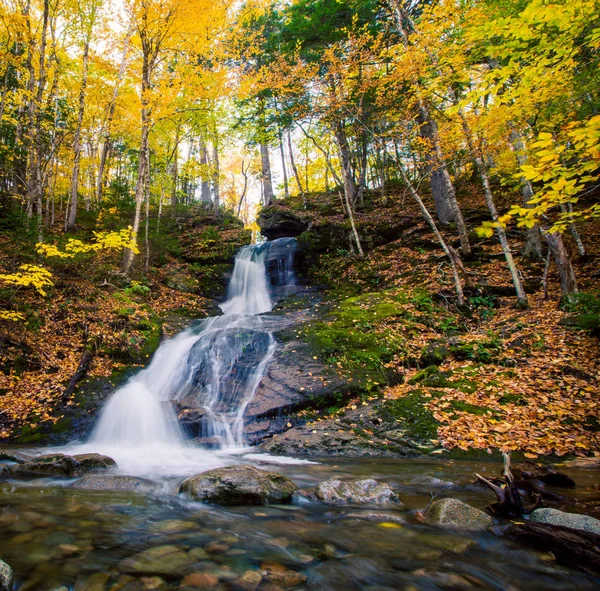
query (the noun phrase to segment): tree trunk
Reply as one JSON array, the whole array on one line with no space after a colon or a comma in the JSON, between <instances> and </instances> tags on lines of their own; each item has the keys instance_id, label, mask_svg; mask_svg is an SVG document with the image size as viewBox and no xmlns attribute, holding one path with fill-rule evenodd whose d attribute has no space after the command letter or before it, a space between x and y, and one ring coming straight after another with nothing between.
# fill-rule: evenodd
<instances>
[{"instance_id":1,"label":"tree trunk","mask_svg":"<svg viewBox=\"0 0 600 591\"><path fill-rule=\"evenodd\" d=\"M347 140L346 134L342 122L337 122L334 131L339 151L342 170L342 178L345 196L347 201L352 205L355 201L357 190L354 180L354 173L351 162L350 149Z\"/></svg>"},{"instance_id":2,"label":"tree trunk","mask_svg":"<svg viewBox=\"0 0 600 591\"><path fill-rule=\"evenodd\" d=\"M278 129L279 143L281 159L283 175L284 187L284 194L285 198L289 198L289 188L287 170L285 155L283 140L283 137L281 129Z\"/></svg>"},{"instance_id":3,"label":"tree trunk","mask_svg":"<svg viewBox=\"0 0 600 591\"><path fill-rule=\"evenodd\" d=\"M179 141L179 127L177 127L175 139L175 144L172 155L172 177L171 200L171 217L175 218L176 214L177 204L177 191L178 177Z\"/></svg>"},{"instance_id":4,"label":"tree trunk","mask_svg":"<svg viewBox=\"0 0 600 591\"><path fill-rule=\"evenodd\" d=\"M207 177L209 165L207 149L203 139L199 139L199 148L201 168L202 172L201 189L201 201L205 208L209 208L211 201L211 194L210 183Z\"/></svg>"},{"instance_id":5,"label":"tree trunk","mask_svg":"<svg viewBox=\"0 0 600 591\"><path fill-rule=\"evenodd\" d=\"M483 186L486 202L492 218L510 272L515 289L519 306L528 307L528 299L523 287L521 279L509 245L505 230L500 223L489 180L488 170L479 152L476 148L471 131L463 114L460 111L459 114L469 150Z\"/></svg>"},{"instance_id":6,"label":"tree trunk","mask_svg":"<svg viewBox=\"0 0 600 591\"><path fill-rule=\"evenodd\" d=\"M98 173L97 186L97 202L100 207L102 201L105 182L105 169L112 142L111 137L111 128L117 101L118 93L124 77L130 40L130 33L128 33L125 42L120 63L118 76L111 100L109 104L103 132L104 139L101 150Z\"/></svg>"},{"instance_id":7,"label":"tree trunk","mask_svg":"<svg viewBox=\"0 0 600 591\"><path fill-rule=\"evenodd\" d=\"M213 145L213 182L214 202L213 204L214 210L218 215L220 207L220 167L218 145L218 138L215 130L215 139Z\"/></svg>"},{"instance_id":8,"label":"tree trunk","mask_svg":"<svg viewBox=\"0 0 600 591\"><path fill-rule=\"evenodd\" d=\"M74 158L70 189L70 209L65 228L65 231L73 230L75 226L77 214L80 164L81 154L81 136L82 126L85 108L85 96L87 84L90 41L91 34L87 34L84 46L82 80L79 96L79 102L77 122L74 135Z\"/></svg>"},{"instance_id":9,"label":"tree trunk","mask_svg":"<svg viewBox=\"0 0 600 591\"><path fill-rule=\"evenodd\" d=\"M288 149L289 154L290 162L295 179L298 186L299 193L303 196L304 206L306 209L306 199L304 191L302 185L297 167L295 162L292 143L291 138L291 131L288 131L287 137Z\"/></svg>"},{"instance_id":10,"label":"tree trunk","mask_svg":"<svg viewBox=\"0 0 600 591\"><path fill-rule=\"evenodd\" d=\"M402 179L408 188L411 195L417 203L421 211L424 218L435 235L442 249L448 258L451 266L454 284L457 297L457 302L459 306L463 306L465 302L464 295L460 278L458 267L463 265L461 261L459 266L457 263L460 260L456 251L450 249L446 243L433 218L429 212L423 201L406 174L403 166L399 162L399 167Z\"/></svg>"},{"instance_id":11,"label":"tree trunk","mask_svg":"<svg viewBox=\"0 0 600 591\"><path fill-rule=\"evenodd\" d=\"M549 249L557 265L560 281L562 294L567 297L578 292L578 288L575 273L569 256L560 233L550 233L544 230L543 234Z\"/></svg>"},{"instance_id":12,"label":"tree trunk","mask_svg":"<svg viewBox=\"0 0 600 591\"><path fill-rule=\"evenodd\" d=\"M540 259L542 258L542 248L539 225L537 224L527 230L527 238L522 253L524 256L528 256ZM520 168L527 163L527 158L525 154L525 148L520 134L516 129L512 129L510 136L510 140L512 144L517 162ZM529 203L533 195L533 190L529 181L522 175L520 181L524 207L529 208Z\"/></svg>"},{"instance_id":13,"label":"tree trunk","mask_svg":"<svg viewBox=\"0 0 600 591\"><path fill-rule=\"evenodd\" d=\"M149 174L149 139L151 116L148 94L150 90L151 70L149 56L144 52L142 70L142 85L141 94L142 98L141 121L141 134L137 180L137 184L135 194L135 212L132 227L133 240L137 242L139 230L142 204L146 195L145 188ZM126 248L123 263L123 270L124 274L129 275L133 264L135 254L133 250Z\"/></svg>"},{"instance_id":14,"label":"tree trunk","mask_svg":"<svg viewBox=\"0 0 600 591\"><path fill-rule=\"evenodd\" d=\"M264 201L264 205L267 206L272 204L274 200L274 195L272 181L270 161L268 144L263 142L260 144L261 164L261 176L263 188Z\"/></svg>"}]
</instances>

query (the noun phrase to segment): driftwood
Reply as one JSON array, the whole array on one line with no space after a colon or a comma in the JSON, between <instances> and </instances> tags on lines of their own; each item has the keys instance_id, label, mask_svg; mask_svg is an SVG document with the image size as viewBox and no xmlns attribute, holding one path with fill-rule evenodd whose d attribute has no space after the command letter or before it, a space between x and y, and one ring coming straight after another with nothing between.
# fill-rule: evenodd
<instances>
[{"instance_id":1,"label":"driftwood","mask_svg":"<svg viewBox=\"0 0 600 591\"><path fill-rule=\"evenodd\" d=\"M512 517L519 517L525 513L525 509L523 505L519 490L515 483L510 464L510 453L504 453L504 468L503 470L504 482L493 482L476 473L477 480L489 487L495 494L498 502L488 507L489 512L499 517L511 518Z\"/></svg>"},{"instance_id":2,"label":"driftwood","mask_svg":"<svg viewBox=\"0 0 600 591\"><path fill-rule=\"evenodd\" d=\"M600 535L582 530L577 530L565 527L539 523L514 524L506 530L505 535L510 538L521 543L534 547L539 551L553 553L558 563L571 567L578 568L594 575L600 575Z\"/></svg>"},{"instance_id":3,"label":"driftwood","mask_svg":"<svg viewBox=\"0 0 600 591\"><path fill-rule=\"evenodd\" d=\"M504 454L504 462L503 479L488 479L476 473L478 481L483 483L493 491L497 498L497 502L488 507L488 512L498 517L507 518L519 517L541 507L561 508L565 506L581 504L576 500L548 490L547 486L555 486L563 488L575 488L575 482L565 474L557 472L554 468L527 464L511 470L510 454ZM525 495L530 504L526 508L521 495Z\"/></svg>"},{"instance_id":4,"label":"driftwood","mask_svg":"<svg viewBox=\"0 0 600 591\"><path fill-rule=\"evenodd\" d=\"M75 373L72 377L62 395L62 400L65 401L73 394L78 384L87 374L93 358L93 353L90 348L86 348L83 353Z\"/></svg>"}]
</instances>

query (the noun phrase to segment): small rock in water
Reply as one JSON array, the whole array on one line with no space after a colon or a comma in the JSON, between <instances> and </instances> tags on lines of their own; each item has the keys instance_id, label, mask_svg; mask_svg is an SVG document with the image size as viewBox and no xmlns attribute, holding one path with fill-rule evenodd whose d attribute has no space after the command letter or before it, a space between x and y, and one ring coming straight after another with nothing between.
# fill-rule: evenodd
<instances>
[{"instance_id":1,"label":"small rock in water","mask_svg":"<svg viewBox=\"0 0 600 591\"><path fill-rule=\"evenodd\" d=\"M293 494L298 488L290 479L278 473L270 472L247 466L229 466L227 467L208 471L189 478L182 483L180 489L180 493L186 493L196 500L225 505L253 505L289 502Z\"/></svg>"},{"instance_id":2,"label":"small rock in water","mask_svg":"<svg viewBox=\"0 0 600 591\"><path fill-rule=\"evenodd\" d=\"M13 576L13 572L11 568L8 564L1 560L0 561L0 591L12 591Z\"/></svg>"},{"instance_id":3,"label":"small rock in water","mask_svg":"<svg viewBox=\"0 0 600 591\"><path fill-rule=\"evenodd\" d=\"M209 554L221 554L226 552L231 547L226 543L217 541L213 541L205 546L204 551Z\"/></svg>"},{"instance_id":4,"label":"small rock in water","mask_svg":"<svg viewBox=\"0 0 600 591\"><path fill-rule=\"evenodd\" d=\"M448 526L465 528L466 529L484 529L493 524L491 517L484 512L469 505L459 500L451 498L437 500L429 506L424 515L426 520L431 523Z\"/></svg>"},{"instance_id":5,"label":"small rock in water","mask_svg":"<svg viewBox=\"0 0 600 591\"><path fill-rule=\"evenodd\" d=\"M105 591L107 582L111 576L107 573L95 573L91 575L91 576L84 580L78 580L75 586L74 591Z\"/></svg>"},{"instance_id":6,"label":"small rock in water","mask_svg":"<svg viewBox=\"0 0 600 591\"><path fill-rule=\"evenodd\" d=\"M137 477L129 476L109 476L89 475L78 480L71 485L73 488L95 490L110 490L133 491L141 491L150 489L155 485L152 481Z\"/></svg>"},{"instance_id":7,"label":"small rock in water","mask_svg":"<svg viewBox=\"0 0 600 591\"><path fill-rule=\"evenodd\" d=\"M124 560L120 563L118 568L122 572L133 574L140 573L152 575L176 576L174 575L182 574L186 567L191 566L195 561L181 549L175 546L166 545L157 547L144 551Z\"/></svg>"},{"instance_id":8,"label":"small rock in water","mask_svg":"<svg viewBox=\"0 0 600 591\"><path fill-rule=\"evenodd\" d=\"M195 523L190 521L176 520L165 520L167 521L162 521L155 524L153 529L159 532L164 533L179 533L185 531L193 530L198 528L198 525Z\"/></svg>"},{"instance_id":9,"label":"small rock in water","mask_svg":"<svg viewBox=\"0 0 600 591\"><path fill-rule=\"evenodd\" d=\"M284 588L289 588L297 586L306 582L307 578L304 574L288 569L282 565L277 563L266 562L261 564L261 576L268 582L276 584Z\"/></svg>"},{"instance_id":10,"label":"small rock in water","mask_svg":"<svg viewBox=\"0 0 600 591\"><path fill-rule=\"evenodd\" d=\"M192 558L197 561L207 560L209 557L206 551L202 548L192 548L188 553L188 555Z\"/></svg>"},{"instance_id":11,"label":"small rock in water","mask_svg":"<svg viewBox=\"0 0 600 591\"><path fill-rule=\"evenodd\" d=\"M234 589L241 591L255 591L262 582L262 575L258 571L252 570L247 570L240 578L236 579L233 583Z\"/></svg>"},{"instance_id":12,"label":"small rock in water","mask_svg":"<svg viewBox=\"0 0 600 591\"><path fill-rule=\"evenodd\" d=\"M567 527L573 529L581 530L597 534L600 534L600 520L587 515L567 513L556 509L548 508L535 509L531 514L531 521L535 522Z\"/></svg>"},{"instance_id":13,"label":"small rock in water","mask_svg":"<svg viewBox=\"0 0 600 591\"><path fill-rule=\"evenodd\" d=\"M578 458L561 464L562 466L570 468L587 469L600 469L600 457L594 457L592 458Z\"/></svg>"},{"instance_id":14,"label":"small rock in water","mask_svg":"<svg viewBox=\"0 0 600 591\"><path fill-rule=\"evenodd\" d=\"M348 482L341 481L334 478L318 484L315 490L315 495L317 499L325 503L332 504L341 504L345 503L354 504L381 504L394 503L401 506L401 502L391 487L385 483L380 483L375 480L370 479Z\"/></svg>"},{"instance_id":15,"label":"small rock in water","mask_svg":"<svg viewBox=\"0 0 600 591\"><path fill-rule=\"evenodd\" d=\"M219 583L219 579L216 575L209 573L197 572L199 573L192 573L185 576L181 582L181 587L195 587L204 589L217 587Z\"/></svg>"},{"instance_id":16,"label":"small rock in water","mask_svg":"<svg viewBox=\"0 0 600 591\"><path fill-rule=\"evenodd\" d=\"M84 471L80 463L71 456L66 455L60 454L51 454L34 457L27 461L18 464L5 467L5 476L20 477L45 477L49 476L64 477L73 477L81 475Z\"/></svg>"},{"instance_id":17,"label":"small rock in water","mask_svg":"<svg viewBox=\"0 0 600 591\"><path fill-rule=\"evenodd\" d=\"M166 583L162 578L154 576L155 577L143 577L139 580L142 585L144 590L152 591L156 590L157 591L161 591L166 588Z\"/></svg>"}]
</instances>

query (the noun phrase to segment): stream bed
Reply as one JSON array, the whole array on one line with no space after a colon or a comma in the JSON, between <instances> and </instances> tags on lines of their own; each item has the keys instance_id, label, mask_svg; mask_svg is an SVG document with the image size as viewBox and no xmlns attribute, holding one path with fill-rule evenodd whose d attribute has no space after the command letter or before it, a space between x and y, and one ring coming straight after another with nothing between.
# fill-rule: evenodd
<instances>
[{"instance_id":1,"label":"stream bed","mask_svg":"<svg viewBox=\"0 0 600 591\"><path fill-rule=\"evenodd\" d=\"M495 525L488 531L475 533L430 526L421 522L415 511L424 509L432 495L455 497L482 509L493 500L487 490L474 483L474 472L495 476L500 470L499 464L442 460L338 459L313 459L315 463L269 464L270 458L255 455L234 457L230 463L248 462L263 469L284 473L302 488L312 488L320 481L332 478L374 478L392 485L404 504L403 509L328 506L297 496L292 505L219 507L191 501L177 493L182 477L155 479L155 489L142 493L78 490L70 487L72 480L3 481L0 485L0 558L10 564L15 574L15 590L129 591L147 589L261 589L275 591L282 588L332 590L426 590L445 589L536 590L599 589L600 579L557 565L551 556L531 551L500 536L509 522ZM582 500L596 495L599 479L595 471L568 470L579 486L573 494Z\"/></svg>"}]
</instances>

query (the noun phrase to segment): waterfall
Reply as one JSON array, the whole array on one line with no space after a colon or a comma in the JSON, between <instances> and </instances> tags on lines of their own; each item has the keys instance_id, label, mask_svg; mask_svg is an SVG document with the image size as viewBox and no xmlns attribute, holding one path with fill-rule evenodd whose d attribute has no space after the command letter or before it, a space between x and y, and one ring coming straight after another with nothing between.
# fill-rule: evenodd
<instances>
[{"instance_id":1,"label":"waterfall","mask_svg":"<svg viewBox=\"0 0 600 591\"><path fill-rule=\"evenodd\" d=\"M174 403L185 403L194 407L201 416L201 437L212 441L213 445L226 450L243 447L244 411L253 397L275 351L276 343L268 317L258 316L272 310L271 288L282 281L294 283L289 240L286 244L285 262L275 258L277 272L271 282L268 274L269 252L275 242L245 247L237 254L226 301L220 306L224 314L197 322L173 338L162 343L149 365L116 391L107 402L87 442L79 451L94 451L109 454L131 473L146 473L172 469L174 461L189 461L191 454L205 466L216 462L213 454L190 446L174 409Z\"/></svg>"}]
</instances>

